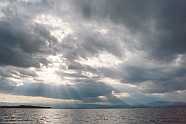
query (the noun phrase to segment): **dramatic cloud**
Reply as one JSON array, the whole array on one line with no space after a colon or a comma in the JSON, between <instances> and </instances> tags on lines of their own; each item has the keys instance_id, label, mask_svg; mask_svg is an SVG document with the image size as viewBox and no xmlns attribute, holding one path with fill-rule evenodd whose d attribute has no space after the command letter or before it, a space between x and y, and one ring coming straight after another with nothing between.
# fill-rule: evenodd
<instances>
[{"instance_id":1,"label":"dramatic cloud","mask_svg":"<svg viewBox=\"0 0 186 124\"><path fill-rule=\"evenodd\" d=\"M77 100L87 104L91 103L98 104L143 104L161 100L168 101L183 101L180 99L186 97L185 93L186 89L186 66L186 50L185 35L186 31L185 16L186 2L182 0L178 1L172 0L142 0L138 1L130 0L57 0L53 1L49 0L2 0L0 3L0 92L4 94L19 95L24 95L30 97L45 97L65 100ZM175 99L179 94L180 98Z\"/></svg>"},{"instance_id":2,"label":"dramatic cloud","mask_svg":"<svg viewBox=\"0 0 186 124\"><path fill-rule=\"evenodd\" d=\"M140 39L138 39L140 43L144 50L148 50L149 54L153 55L154 57L168 59L174 57L178 54L184 54L186 50L185 47L185 12L184 14L185 6L185 1L163 0L165 1L159 0L156 1L152 0L146 0L138 1L130 0L132 1L126 0L114 0L116 1L108 0L91 0L93 1L85 0L77 0L80 1L80 6L79 8L82 12L84 17L88 19L89 18L94 19L101 18L108 18L112 21L117 24L119 23L125 26L136 35L140 35Z\"/></svg>"}]
</instances>

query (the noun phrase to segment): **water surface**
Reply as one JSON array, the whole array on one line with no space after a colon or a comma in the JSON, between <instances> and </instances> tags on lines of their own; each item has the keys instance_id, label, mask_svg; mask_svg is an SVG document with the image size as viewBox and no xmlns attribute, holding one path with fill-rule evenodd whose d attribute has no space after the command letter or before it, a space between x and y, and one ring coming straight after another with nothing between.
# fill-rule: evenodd
<instances>
[{"instance_id":1,"label":"water surface","mask_svg":"<svg viewBox=\"0 0 186 124\"><path fill-rule=\"evenodd\" d=\"M64 109L11 109L0 109L0 124L186 124L186 108L137 108L135 109Z\"/></svg>"}]
</instances>

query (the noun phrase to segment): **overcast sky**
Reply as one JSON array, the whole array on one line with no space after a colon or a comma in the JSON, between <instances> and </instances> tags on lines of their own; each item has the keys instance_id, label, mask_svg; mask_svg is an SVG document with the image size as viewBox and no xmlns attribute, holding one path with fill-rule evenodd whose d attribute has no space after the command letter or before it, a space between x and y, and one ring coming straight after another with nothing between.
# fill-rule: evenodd
<instances>
[{"instance_id":1,"label":"overcast sky","mask_svg":"<svg viewBox=\"0 0 186 124\"><path fill-rule=\"evenodd\" d=\"M32 104L39 103L53 104L57 103L64 104L68 103L77 104L81 103L86 104L122 104L126 103L132 105L150 103L156 101L167 101L186 102L186 12L186 0L0 0L0 101L8 103L28 103Z\"/></svg>"}]
</instances>

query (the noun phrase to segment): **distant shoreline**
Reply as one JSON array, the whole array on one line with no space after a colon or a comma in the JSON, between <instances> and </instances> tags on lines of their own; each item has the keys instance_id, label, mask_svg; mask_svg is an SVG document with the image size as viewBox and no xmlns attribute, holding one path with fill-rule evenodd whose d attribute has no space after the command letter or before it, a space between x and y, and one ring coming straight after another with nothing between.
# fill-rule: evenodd
<instances>
[{"instance_id":1,"label":"distant shoreline","mask_svg":"<svg viewBox=\"0 0 186 124\"><path fill-rule=\"evenodd\" d=\"M27 105L20 105L18 106L0 106L0 108L38 108L43 109L47 108L48 109L52 107L41 106L37 106Z\"/></svg>"},{"instance_id":2,"label":"distant shoreline","mask_svg":"<svg viewBox=\"0 0 186 124\"><path fill-rule=\"evenodd\" d=\"M137 109L144 108L142 109L155 108L181 108L179 107L184 108L182 107L186 108L186 107L185 105L171 106L136 106L120 107L78 107L80 108L76 107L78 108L74 107L64 107L66 108L61 107L57 108L57 107L41 106L24 105L19 105L17 106L0 106L0 108L18 108L33 109Z\"/></svg>"}]
</instances>

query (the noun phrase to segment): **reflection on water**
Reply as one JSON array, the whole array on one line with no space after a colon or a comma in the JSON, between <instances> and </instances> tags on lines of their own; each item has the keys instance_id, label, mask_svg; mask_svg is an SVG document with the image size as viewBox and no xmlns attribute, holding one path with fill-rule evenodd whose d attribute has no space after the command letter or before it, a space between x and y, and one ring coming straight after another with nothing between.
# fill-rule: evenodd
<instances>
[{"instance_id":1,"label":"reflection on water","mask_svg":"<svg viewBox=\"0 0 186 124\"><path fill-rule=\"evenodd\" d=\"M139 109L88 109L84 110L80 109L77 110L73 109L69 110L51 109L0 109L0 124L186 124L186 108L145 108L147 109L142 108L138 108Z\"/></svg>"}]
</instances>

